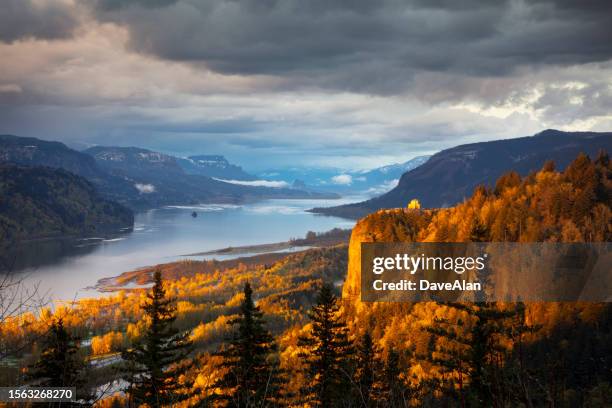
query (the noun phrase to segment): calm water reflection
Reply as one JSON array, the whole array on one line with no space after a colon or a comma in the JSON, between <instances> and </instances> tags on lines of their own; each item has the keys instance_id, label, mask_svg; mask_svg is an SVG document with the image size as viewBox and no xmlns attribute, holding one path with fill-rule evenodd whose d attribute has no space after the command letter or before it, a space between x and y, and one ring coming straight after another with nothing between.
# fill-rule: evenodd
<instances>
[{"instance_id":1,"label":"calm water reflection","mask_svg":"<svg viewBox=\"0 0 612 408\"><path fill-rule=\"evenodd\" d=\"M118 275L122 272L145 266L185 259L182 255L226 247L285 241L291 238L302 237L310 230L321 232L335 227L352 228L353 222L333 217L318 216L304 211L315 206L335 205L354 199L328 201L314 200L270 200L241 206L223 205L208 205L167 207L136 214L134 231L112 236L90 237L76 240L72 239L33 242L8 254L14 261L14 269L26 277L28 284L39 283L41 290L47 291L53 299L72 299L76 297L95 296L100 294L91 288L100 278ZM194 210L199 215L195 218L191 216Z\"/></svg>"}]
</instances>

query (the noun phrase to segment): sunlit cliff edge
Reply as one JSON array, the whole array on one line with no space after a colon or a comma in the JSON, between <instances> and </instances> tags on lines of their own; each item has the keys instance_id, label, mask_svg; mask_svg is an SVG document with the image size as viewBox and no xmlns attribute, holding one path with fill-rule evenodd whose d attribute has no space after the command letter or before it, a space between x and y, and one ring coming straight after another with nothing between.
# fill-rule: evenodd
<instances>
[{"instance_id":1,"label":"sunlit cliff edge","mask_svg":"<svg viewBox=\"0 0 612 408\"><path fill-rule=\"evenodd\" d=\"M345 307L354 331L370 330L383 347L402 345L409 348L415 347L418 352L425 352L428 337L422 329L450 312L445 306L430 302L411 304L369 303L360 301L361 269L361 242L502 242L609 242L612 238L612 218L611 203L612 169L607 155L601 154L594 160L582 154L562 172L555 171L554 163L548 162L538 171L523 177L514 172L509 172L499 178L494 188L478 187L470 198L451 208L426 210L402 208L378 211L359 220L353 230L349 247L347 276L342 291ZM554 303L527 304L527 318L545 326L547 331L563 323L572 324L598 321L598 314L606 307L600 304Z\"/></svg>"}]
</instances>

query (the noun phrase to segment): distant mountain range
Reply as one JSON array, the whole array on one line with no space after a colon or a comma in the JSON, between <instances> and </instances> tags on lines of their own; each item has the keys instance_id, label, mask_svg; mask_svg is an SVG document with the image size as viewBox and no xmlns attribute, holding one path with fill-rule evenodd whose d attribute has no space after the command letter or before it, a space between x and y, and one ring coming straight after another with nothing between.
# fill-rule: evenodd
<instances>
[{"instance_id":1,"label":"distant mountain range","mask_svg":"<svg viewBox=\"0 0 612 408\"><path fill-rule=\"evenodd\" d=\"M556 130L546 130L533 136L504 140L467 144L444 150L434 155L425 163L402 175L397 186L385 194L363 202L334 207L313 209L313 212L350 218L357 218L383 208L405 207L412 198L417 198L424 207L444 207L451 206L470 196L476 185L492 185L499 176L508 171L513 170L523 175L540 168L548 160L554 160L558 169L562 169L582 151L593 158L601 148L612 152L612 132L601 133L591 132L564 132Z\"/></svg>"},{"instance_id":2,"label":"distant mountain range","mask_svg":"<svg viewBox=\"0 0 612 408\"><path fill-rule=\"evenodd\" d=\"M90 234L114 230L133 226L133 215L129 209L112 201L102 198L91 183L84 178L62 169L55 169L48 167L27 167L0 163L0 245L26 239L55 237L60 236Z\"/></svg>"},{"instance_id":3,"label":"distant mountain range","mask_svg":"<svg viewBox=\"0 0 612 408\"><path fill-rule=\"evenodd\" d=\"M329 191L344 194L357 194L371 196L383 193L395 187L402 174L421 165L427 161L430 156L419 156L402 163L394 164L363 171L348 171L336 168L294 168L274 169L261 173L260 177L273 180L281 181L299 188L314 189L321 191Z\"/></svg>"},{"instance_id":4,"label":"distant mountain range","mask_svg":"<svg viewBox=\"0 0 612 408\"><path fill-rule=\"evenodd\" d=\"M130 147L106 147L98 146L83 151L93 157L100 168L115 177L131 181L141 196L145 198L152 207L171 204L186 204L207 202L222 203L235 203L264 198L334 198L336 195L312 192L288 188L272 188L261 186L244 185L227 182L208 176L186 173L181 163L185 159L179 159L173 156L140 148ZM202 169L207 168L200 163L195 165Z\"/></svg>"},{"instance_id":5,"label":"distant mountain range","mask_svg":"<svg viewBox=\"0 0 612 408\"><path fill-rule=\"evenodd\" d=\"M223 178L243 180L254 179L237 166L232 165L220 156L193 156L190 171L185 171L184 166L189 159L181 159L165 154L135 147L93 147L81 152L68 148L65 144L32 138L9 135L0 135L0 162L25 166L43 166L53 168L60 168L85 178L91 182L104 198L116 201L134 209L151 208L173 204L218 203L236 203L265 198L334 198L338 195L291 188L273 188L263 185L244 185L222 181L215 178Z\"/></svg>"}]
</instances>

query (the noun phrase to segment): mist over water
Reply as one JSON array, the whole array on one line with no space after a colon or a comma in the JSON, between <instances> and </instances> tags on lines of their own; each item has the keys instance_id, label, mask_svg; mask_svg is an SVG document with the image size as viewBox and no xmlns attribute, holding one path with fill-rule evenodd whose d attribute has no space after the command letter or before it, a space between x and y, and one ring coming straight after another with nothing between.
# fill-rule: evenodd
<instances>
[{"instance_id":1,"label":"mist over water","mask_svg":"<svg viewBox=\"0 0 612 408\"><path fill-rule=\"evenodd\" d=\"M46 293L51 299L67 300L83 297L101 296L99 292L92 288L100 278L115 276L123 272L143 267L185 259L204 259L202 256L184 256L189 254L229 247L286 241L292 238L303 238L308 231L322 232L335 228L352 228L354 222L340 218L315 215L305 211L309 208L339 204L360 199L353 197L340 200L269 200L243 205L220 205L215 204L165 207L135 214L134 230L113 236L103 236L61 240L30 242L14 252L16 274L25 276L27 285L39 284L41 292ZM231 256L213 256L218 259L226 259ZM197 212L197 217L192 217L193 212Z\"/></svg>"}]
</instances>

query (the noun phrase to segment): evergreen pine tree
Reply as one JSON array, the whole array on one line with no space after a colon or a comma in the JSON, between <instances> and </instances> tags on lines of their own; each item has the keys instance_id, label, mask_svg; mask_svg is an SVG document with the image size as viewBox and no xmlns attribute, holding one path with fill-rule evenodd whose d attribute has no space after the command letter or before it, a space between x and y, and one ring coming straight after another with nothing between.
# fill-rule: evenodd
<instances>
[{"instance_id":1,"label":"evergreen pine tree","mask_svg":"<svg viewBox=\"0 0 612 408\"><path fill-rule=\"evenodd\" d=\"M44 339L42 352L39 358L31 368L29 378L36 387L75 387L77 390L77 398L82 398L87 400L91 397L88 393L84 392L84 371L86 367L86 363L79 353L79 339L72 336L66 329L61 317L51 323L51 326ZM63 403L64 407L72 404Z\"/></svg>"},{"instance_id":2,"label":"evergreen pine tree","mask_svg":"<svg viewBox=\"0 0 612 408\"><path fill-rule=\"evenodd\" d=\"M220 389L225 391L222 395L215 395L213 398L224 401L228 407L261 407L273 405L278 399L280 380L278 363L270 360L271 355L277 350L273 337L265 327L265 323L262 312L254 303L252 296L253 292L249 283L246 283L244 289L244 299L241 304L239 316L228 323L233 326L237 326L228 347L216 354L224 358L220 368L225 369L225 374L213 384L212 389Z\"/></svg>"},{"instance_id":3,"label":"evergreen pine tree","mask_svg":"<svg viewBox=\"0 0 612 408\"><path fill-rule=\"evenodd\" d=\"M132 347L123 353L123 358L127 363L128 373L124 378L130 385L127 391L132 404L146 404L153 408L169 405L188 398L188 394L180 392L181 386L178 379L188 368L188 364L184 361L189 353L191 344L188 339L189 333L180 333L172 325L176 318L176 309L173 298L167 297L163 284L160 271L156 271L154 275L154 285L148 294L145 302L141 307L148 321L147 329L142 337Z\"/></svg>"},{"instance_id":4,"label":"evergreen pine tree","mask_svg":"<svg viewBox=\"0 0 612 408\"><path fill-rule=\"evenodd\" d=\"M367 331L356 346L355 371L355 382L357 386L358 395L357 400L362 405L366 407L373 407L377 398L375 387L380 386L376 379L377 375L380 371L380 367L377 354L378 351L374 345L370 334Z\"/></svg>"},{"instance_id":5,"label":"evergreen pine tree","mask_svg":"<svg viewBox=\"0 0 612 408\"><path fill-rule=\"evenodd\" d=\"M311 406L324 407L336 407L345 405L351 389L351 357L353 353L352 345L348 337L348 328L340 316L338 301L330 285L325 284L320 289L315 304L309 314L312 324L312 330L310 334L299 339L299 345L306 348L307 352L301 353L307 364L306 377L309 383L304 389L304 394Z\"/></svg>"},{"instance_id":6,"label":"evergreen pine tree","mask_svg":"<svg viewBox=\"0 0 612 408\"><path fill-rule=\"evenodd\" d=\"M501 339L508 337L507 330L516 314L515 310L503 310L497 307L495 303L482 302L477 304L459 303L450 303L446 305L468 314L473 322L469 327L459 318L456 323L443 319L435 319L436 325L428 328L434 339L442 338L447 346L438 349L425 358L436 366L441 373L442 378L458 378L445 383L439 383L440 389L453 399L461 401L462 406L494 406L493 397L498 398L503 397L505 385L500 375L498 362L503 360L506 351L501 344Z\"/></svg>"},{"instance_id":7,"label":"evergreen pine tree","mask_svg":"<svg viewBox=\"0 0 612 408\"><path fill-rule=\"evenodd\" d=\"M512 398L512 403L517 405L521 404L527 407L534 407L534 396L538 394L537 387L532 378L529 367L529 361L532 358L526 336L532 335L541 329L542 325L531 325L527 323L526 314L526 308L524 302L517 302L515 305L515 314L510 324L508 334L513 344L513 346L511 354L505 363L504 376L509 377L508 381Z\"/></svg>"},{"instance_id":8,"label":"evergreen pine tree","mask_svg":"<svg viewBox=\"0 0 612 408\"><path fill-rule=\"evenodd\" d=\"M383 376L381 383L382 388L381 397L382 405L388 407L403 407L406 405L405 398L406 387L403 382L400 376L401 372L400 363L400 355L394 348L390 348L384 365Z\"/></svg>"},{"instance_id":9,"label":"evergreen pine tree","mask_svg":"<svg viewBox=\"0 0 612 408\"><path fill-rule=\"evenodd\" d=\"M596 189L596 198L598 202L608 205L612 204L612 190L610 187L610 183L612 180L612 165L608 153L604 150L600 150L595 161L596 169L599 180Z\"/></svg>"}]
</instances>

